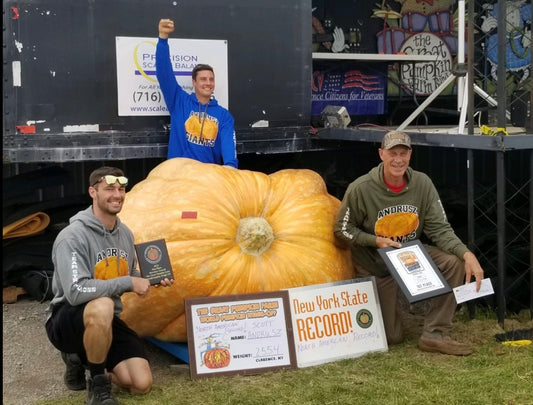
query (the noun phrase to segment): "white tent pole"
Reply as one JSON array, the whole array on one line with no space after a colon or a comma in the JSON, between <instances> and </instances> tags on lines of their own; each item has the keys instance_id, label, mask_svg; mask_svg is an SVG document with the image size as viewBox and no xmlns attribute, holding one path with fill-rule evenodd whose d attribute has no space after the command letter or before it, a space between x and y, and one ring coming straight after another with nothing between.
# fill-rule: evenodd
<instances>
[{"instance_id":1,"label":"white tent pole","mask_svg":"<svg viewBox=\"0 0 533 405\"><path fill-rule=\"evenodd\" d=\"M460 117L458 129L457 133L460 134L464 134L464 131L466 123L466 116L468 100L468 90L465 85L464 92L464 96L462 102L462 107L460 110ZM464 78L462 77L458 78L458 80L466 82L468 78L468 73Z\"/></svg>"},{"instance_id":2,"label":"white tent pole","mask_svg":"<svg viewBox=\"0 0 533 405\"><path fill-rule=\"evenodd\" d=\"M402 124L395 129L398 131L403 131L422 111L445 89L455 80L455 76L451 73L446 80L441 83L435 91L424 100L424 102L419 105L408 118L406 118Z\"/></svg>"},{"instance_id":3,"label":"white tent pole","mask_svg":"<svg viewBox=\"0 0 533 405\"><path fill-rule=\"evenodd\" d=\"M458 65L459 69L462 69L465 61L465 0L458 0L458 35L457 39L458 47L457 46ZM457 109L461 110L463 106L464 95L465 87L465 83L464 76L459 76L457 82Z\"/></svg>"},{"instance_id":4,"label":"white tent pole","mask_svg":"<svg viewBox=\"0 0 533 405\"><path fill-rule=\"evenodd\" d=\"M399 132L403 130L449 85L457 79L457 110L463 112L463 105L467 108L468 95L466 91L465 49L465 0L458 0L458 43L457 60L458 62L455 74L451 72L447 79L421 104L415 110L397 129ZM460 116L460 123L459 127L463 133L466 121L466 109Z\"/></svg>"}]
</instances>

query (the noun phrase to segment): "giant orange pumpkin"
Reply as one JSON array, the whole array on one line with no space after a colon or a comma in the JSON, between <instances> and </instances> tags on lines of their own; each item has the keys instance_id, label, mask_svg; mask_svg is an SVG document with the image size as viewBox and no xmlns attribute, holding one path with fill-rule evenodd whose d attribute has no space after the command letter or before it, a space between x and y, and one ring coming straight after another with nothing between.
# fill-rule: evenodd
<instances>
[{"instance_id":1,"label":"giant orange pumpkin","mask_svg":"<svg viewBox=\"0 0 533 405\"><path fill-rule=\"evenodd\" d=\"M147 296L141 298L134 293L124 293L122 319L141 336L152 336L165 341L186 341L186 326L184 310L184 298L201 297L261 292L348 279L354 276L349 251L336 247L333 232L333 225L341 201L328 194L324 181L316 172L305 169L285 169L269 175L263 173L204 163L184 158L175 158L163 162L153 169L145 179L134 186L127 194L120 218L133 232L136 244L162 238L166 240L175 280L171 287L152 288Z\"/></svg>"}]
</instances>

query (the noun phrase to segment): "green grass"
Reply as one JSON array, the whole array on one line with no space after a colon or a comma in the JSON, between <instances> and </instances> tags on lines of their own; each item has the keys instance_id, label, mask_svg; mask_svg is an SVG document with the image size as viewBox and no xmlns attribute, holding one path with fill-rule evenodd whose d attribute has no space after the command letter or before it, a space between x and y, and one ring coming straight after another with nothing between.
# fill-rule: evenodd
<instances>
[{"instance_id":1,"label":"green grass","mask_svg":"<svg viewBox=\"0 0 533 405\"><path fill-rule=\"evenodd\" d=\"M533 345L523 346L506 346L494 340L494 334L514 329L532 328L533 323L530 319L522 320L513 319L505 321L505 330L500 327L492 314L478 313L473 321L459 313L454 324L454 337L475 344L477 350L472 356L460 357L421 352L416 348L419 326L419 321L415 316L405 343L390 347L387 352L373 353L357 358L338 361L301 369L287 370L251 376L216 377L192 380L188 372L180 372L169 366L160 380L155 379L152 391L144 396L131 395L123 391L115 390L115 397L120 404L141 404L264 405L276 404L293 405L334 405L357 404L402 405L406 404L489 405L493 404L512 405L533 405ZM39 402L40 405L62 405L83 403L86 395L83 391L68 398L58 398L51 401Z\"/></svg>"}]
</instances>

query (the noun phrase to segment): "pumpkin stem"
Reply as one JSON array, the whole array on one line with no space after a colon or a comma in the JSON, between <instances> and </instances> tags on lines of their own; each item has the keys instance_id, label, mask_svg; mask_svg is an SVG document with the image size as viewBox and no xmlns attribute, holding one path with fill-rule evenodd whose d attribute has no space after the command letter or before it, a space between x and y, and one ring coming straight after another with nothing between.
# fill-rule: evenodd
<instances>
[{"instance_id":1,"label":"pumpkin stem","mask_svg":"<svg viewBox=\"0 0 533 405\"><path fill-rule=\"evenodd\" d=\"M252 255L259 256L263 253L268 250L274 239L274 233L269 223L263 217L248 217L240 219L237 231L236 240L244 253Z\"/></svg>"}]
</instances>

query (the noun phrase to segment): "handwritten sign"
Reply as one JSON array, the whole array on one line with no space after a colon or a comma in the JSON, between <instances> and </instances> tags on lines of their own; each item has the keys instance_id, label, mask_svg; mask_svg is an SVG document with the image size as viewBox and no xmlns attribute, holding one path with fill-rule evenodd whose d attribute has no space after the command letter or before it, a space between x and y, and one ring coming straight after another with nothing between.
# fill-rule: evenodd
<instances>
[{"instance_id":1,"label":"handwritten sign","mask_svg":"<svg viewBox=\"0 0 533 405\"><path fill-rule=\"evenodd\" d=\"M400 74L402 83L404 83L406 89L418 95L431 95L452 73L452 55L446 43L436 35L426 32L421 32L408 37L402 44L400 51L408 54L423 55L437 55L436 62L429 62L405 63L401 64Z\"/></svg>"},{"instance_id":2,"label":"handwritten sign","mask_svg":"<svg viewBox=\"0 0 533 405\"><path fill-rule=\"evenodd\" d=\"M295 368L295 354L287 291L255 294L194 298L185 299L190 370L192 378L231 374L257 374L282 368Z\"/></svg>"},{"instance_id":3,"label":"handwritten sign","mask_svg":"<svg viewBox=\"0 0 533 405\"><path fill-rule=\"evenodd\" d=\"M387 351L387 344L377 292L373 277L289 289L290 305L294 335L297 363L298 367L306 367L341 359L357 357L372 351Z\"/></svg>"}]
</instances>

